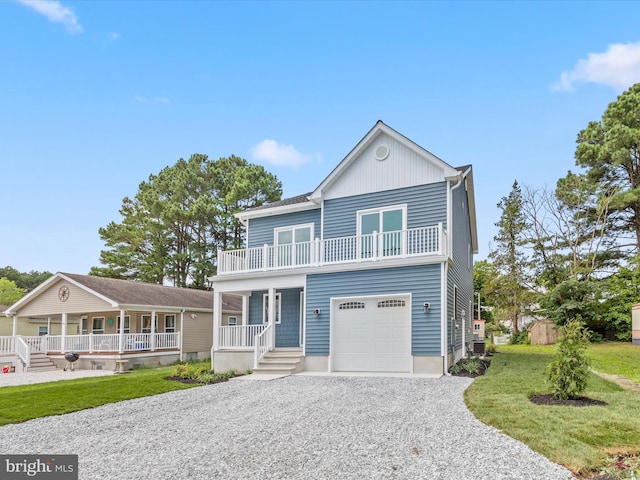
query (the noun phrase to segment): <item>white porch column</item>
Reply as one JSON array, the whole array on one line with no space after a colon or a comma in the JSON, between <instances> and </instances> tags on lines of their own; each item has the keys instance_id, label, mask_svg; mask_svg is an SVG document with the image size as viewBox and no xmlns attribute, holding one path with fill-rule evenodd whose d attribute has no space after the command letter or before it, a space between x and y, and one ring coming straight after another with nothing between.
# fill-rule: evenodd
<instances>
[{"instance_id":1,"label":"white porch column","mask_svg":"<svg viewBox=\"0 0 640 480\"><path fill-rule=\"evenodd\" d=\"M66 353L66 348L65 350L66 345L67 327L67 313L62 313L61 335L61 353Z\"/></svg>"},{"instance_id":2,"label":"white porch column","mask_svg":"<svg viewBox=\"0 0 640 480\"><path fill-rule=\"evenodd\" d=\"M268 322L271 326L271 345L275 348L275 332L276 324L275 326L276 316L276 293L275 288L269 288L268 293Z\"/></svg>"},{"instance_id":3,"label":"white porch column","mask_svg":"<svg viewBox=\"0 0 640 480\"><path fill-rule=\"evenodd\" d=\"M184 314L185 310L183 309L180 313L180 321L179 328L176 328L177 333L178 331L179 337L179 357L180 361L183 361L183 335L184 327L183 329L184 323Z\"/></svg>"},{"instance_id":4,"label":"white porch column","mask_svg":"<svg viewBox=\"0 0 640 480\"><path fill-rule=\"evenodd\" d=\"M14 315L13 318L13 323L12 336L15 337L17 336L17 319L18 319L17 315Z\"/></svg>"},{"instance_id":5,"label":"white porch column","mask_svg":"<svg viewBox=\"0 0 640 480\"><path fill-rule=\"evenodd\" d=\"M156 312L152 310L151 315L151 338L150 347L151 351L154 351L156 347Z\"/></svg>"},{"instance_id":6,"label":"white porch column","mask_svg":"<svg viewBox=\"0 0 640 480\"><path fill-rule=\"evenodd\" d=\"M125 321L125 310L120 310L120 320L119 325L120 329L118 333L119 333L119 338L118 342L119 344L119 348L118 350L120 354L124 353L125 341L124 325Z\"/></svg>"},{"instance_id":7,"label":"white porch column","mask_svg":"<svg viewBox=\"0 0 640 480\"><path fill-rule=\"evenodd\" d=\"M249 311L249 296L245 294L243 295L242 296L242 310L241 314L242 316L241 321L241 325L248 325Z\"/></svg>"},{"instance_id":8,"label":"white porch column","mask_svg":"<svg viewBox=\"0 0 640 480\"><path fill-rule=\"evenodd\" d=\"M213 336L212 340L213 350L219 350L220 346L219 337L219 331L221 323L222 309L222 294L215 291L213 293Z\"/></svg>"}]
</instances>

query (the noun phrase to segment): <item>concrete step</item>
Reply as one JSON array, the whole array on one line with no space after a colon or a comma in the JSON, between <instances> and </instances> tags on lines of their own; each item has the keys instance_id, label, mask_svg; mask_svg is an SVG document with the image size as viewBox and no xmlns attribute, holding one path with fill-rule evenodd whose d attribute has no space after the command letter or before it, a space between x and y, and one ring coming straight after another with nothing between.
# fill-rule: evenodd
<instances>
[{"instance_id":1,"label":"concrete step","mask_svg":"<svg viewBox=\"0 0 640 480\"><path fill-rule=\"evenodd\" d=\"M30 366L25 370L28 372L36 372L51 371L58 370L53 360L44 353L40 352L32 352L30 358Z\"/></svg>"},{"instance_id":2,"label":"concrete step","mask_svg":"<svg viewBox=\"0 0 640 480\"><path fill-rule=\"evenodd\" d=\"M303 357L301 349L292 349L290 350L273 350L267 353L259 363L258 367L252 370L256 374L279 375L289 375L301 370Z\"/></svg>"}]
</instances>

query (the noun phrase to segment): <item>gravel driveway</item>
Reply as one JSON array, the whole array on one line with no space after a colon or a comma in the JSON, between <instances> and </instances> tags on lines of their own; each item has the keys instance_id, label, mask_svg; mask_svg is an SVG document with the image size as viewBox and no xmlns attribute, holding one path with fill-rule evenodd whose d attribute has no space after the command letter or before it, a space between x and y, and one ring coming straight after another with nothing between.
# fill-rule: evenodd
<instances>
[{"instance_id":1,"label":"gravel driveway","mask_svg":"<svg viewBox=\"0 0 640 480\"><path fill-rule=\"evenodd\" d=\"M488 479L527 479L562 480L573 478L569 471L536 454L526 446L477 421L464 405L461 394L471 381L465 378L447 377L436 379L411 378L310 376L298 375L265 382L237 380L113 404L71 414L34 420L22 424L0 427L0 443L4 454L79 454L80 479L265 479Z\"/></svg>"}]
</instances>

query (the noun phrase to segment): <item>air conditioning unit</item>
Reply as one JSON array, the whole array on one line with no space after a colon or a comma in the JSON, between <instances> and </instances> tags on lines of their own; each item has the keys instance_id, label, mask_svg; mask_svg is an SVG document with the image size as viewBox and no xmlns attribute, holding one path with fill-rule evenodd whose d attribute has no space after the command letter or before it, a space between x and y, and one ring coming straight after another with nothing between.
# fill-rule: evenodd
<instances>
[{"instance_id":1,"label":"air conditioning unit","mask_svg":"<svg viewBox=\"0 0 640 480\"><path fill-rule=\"evenodd\" d=\"M486 351L486 345L485 341L481 340L479 341L474 339L473 344L473 354L478 355L485 355Z\"/></svg>"}]
</instances>

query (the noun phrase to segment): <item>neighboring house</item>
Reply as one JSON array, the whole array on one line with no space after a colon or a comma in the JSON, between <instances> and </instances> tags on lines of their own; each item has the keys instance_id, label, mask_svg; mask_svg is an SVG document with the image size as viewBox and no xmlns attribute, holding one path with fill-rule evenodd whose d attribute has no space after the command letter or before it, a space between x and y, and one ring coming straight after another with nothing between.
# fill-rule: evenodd
<instances>
[{"instance_id":1,"label":"neighboring house","mask_svg":"<svg viewBox=\"0 0 640 480\"><path fill-rule=\"evenodd\" d=\"M473 322L473 333L474 339L484 340L485 338L485 325L486 321L481 319L474 319Z\"/></svg>"},{"instance_id":2,"label":"neighboring house","mask_svg":"<svg viewBox=\"0 0 640 480\"><path fill-rule=\"evenodd\" d=\"M65 365L65 352L79 352L79 368L114 368L116 361L128 360L128 366L166 364L178 360L203 359L209 356L213 341L212 326L212 292L67 273L57 273L10 307L4 309L5 318L0 318L6 337L0 337L0 353L9 354L11 349L22 357L22 362L28 364L32 353L45 354L59 366ZM223 323L238 323L242 302L240 297L225 295L219 300Z\"/></svg>"},{"instance_id":3,"label":"neighboring house","mask_svg":"<svg viewBox=\"0 0 640 480\"><path fill-rule=\"evenodd\" d=\"M297 371L381 371L444 374L452 363L463 356L464 346L473 340L473 254L478 252L472 167L454 168L380 121L378 122L313 192L236 214L247 230L246 250L218 251L217 275L211 279L214 286L214 337L212 356L214 370L253 368L257 371L287 371L284 360L270 357L276 351L298 357ZM218 307L223 293L243 296L243 325L224 326L222 312Z\"/></svg>"}]
</instances>

